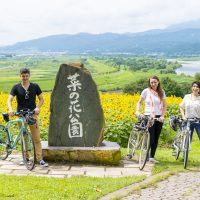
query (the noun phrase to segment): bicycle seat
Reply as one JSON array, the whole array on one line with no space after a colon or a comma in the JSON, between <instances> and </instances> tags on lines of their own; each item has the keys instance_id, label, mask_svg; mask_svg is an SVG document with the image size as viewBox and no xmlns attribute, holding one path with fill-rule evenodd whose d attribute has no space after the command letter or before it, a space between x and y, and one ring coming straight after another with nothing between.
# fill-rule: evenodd
<instances>
[{"instance_id":1,"label":"bicycle seat","mask_svg":"<svg viewBox=\"0 0 200 200\"><path fill-rule=\"evenodd\" d=\"M2 115L3 115L3 119L7 122L9 121L9 114L7 112L3 112Z\"/></svg>"}]
</instances>

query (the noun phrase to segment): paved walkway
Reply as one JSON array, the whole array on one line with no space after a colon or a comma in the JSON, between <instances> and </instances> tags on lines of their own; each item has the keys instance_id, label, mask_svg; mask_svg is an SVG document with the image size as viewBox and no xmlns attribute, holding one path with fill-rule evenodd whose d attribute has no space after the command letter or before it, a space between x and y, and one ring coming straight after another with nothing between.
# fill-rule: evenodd
<instances>
[{"instance_id":1,"label":"paved walkway","mask_svg":"<svg viewBox=\"0 0 200 200\"><path fill-rule=\"evenodd\" d=\"M156 187L149 187L140 191L139 194L136 192L130 196L123 198L123 200L144 200L148 199L155 200L196 200L200 199L200 171L196 172L181 173L177 175L174 175L168 178L168 179L161 182L157 183Z\"/></svg>"},{"instance_id":2,"label":"paved walkway","mask_svg":"<svg viewBox=\"0 0 200 200\"><path fill-rule=\"evenodd\" d=\"M106 166L100 165L90 164L57 163L49 163L49 167L41 167L37 165L33 171L28 171L24 166L20 166L19 164L22 158L21 155L11 155L4 161L0 161L0 174L19 175L35 176L56 177L65 178L75 176L79 176L108 177L119 177L133 175L146 175L149 177L143 182L139 183L128 186L127 187L101 198L101 200L107 200L116 195L124 194L140 185L150 181L155 177L151 175L151 171L152 166L148 162L144 170L140 171L137 164L135 162L127 160L123 160L120 166ZM134 199L144 200L148 199L157 200L194 200L200 199L200 168L195 171L190 171L187 173L181 173L177 175L174 175L163 181L158 183L153 187L149 187L138 192L138 190L131 195L122 199L125 200L130 200Z\"/></svg>"},{"instance_id":3,"label":"paved walkway","mask_svg":"<svg viewBox=\"0 0 200 200\"><path fill-rule=\"evenodd\" d=\"M157 200L196 200L200 199L200 167L199 169L195 169L191 170L188 172L184 173L180 173L176 175L171 176L165 180L154 184L152 184L158 177L162 177L169 176L169 172L165 172L151 176L147 177L144 181L127 186L121 189L108 194L103 197L102 197L98 200L108 200L118 198L116 199L129 200L148 200L146 199ZM146 188L139 190L140 186ZM147 187L146 187L147 185L151 185ZM132 193L130 196L130 192Z\"/></svg>"},{"instance_id":4,"label":"paved walkway","mask_svg":"<svg viewBox=\"0 0 200 200\"><path fill-rule=\"evenodd\" d=\"M27 170L25 166L20 166L19 164L22 159L22 156L18 154L16 155L12 154L5 160L1 160L0 163L0 174L19 175L37 176L54 177L58 177L62 178L74 176L78 176L82 175L82 176L105 177L118 177L136 175L143 175L150 176L151 174L151 170L152 166L151 164L147 164L144 169L145 170L140 171L137 163L133 162L135 161L123 160L120 165L121 166L108 166L91 164L63 163L49 163L49 167L41 167L37 165L36 166L32 171Z\"/></svg>"}]
</instances>

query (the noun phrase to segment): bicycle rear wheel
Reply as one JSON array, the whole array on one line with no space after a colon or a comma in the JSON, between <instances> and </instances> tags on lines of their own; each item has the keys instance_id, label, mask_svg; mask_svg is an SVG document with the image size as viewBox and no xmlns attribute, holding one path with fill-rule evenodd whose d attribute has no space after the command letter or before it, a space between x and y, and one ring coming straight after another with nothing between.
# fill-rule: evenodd
<instances>
[{"instance_id":1,"label":"bicycle rear wheel","mask_svg":"<svg viewBox=\"0 0 200 200\"><path fill-rule=\"evenodd\" d=\"M142 142L140 150L139 163L139 169L141 170L143 169L145 165L147 160L150 147L150 135L148 131L146 131L145 133L144 131L142 138L143 136L142 141Z\"/></svg>"},{"instance_id":2,"label":"bicycle rear wheel","mask_svg":"<svg viewBox=\"0 0 200 200\"><path fill-rule=\"evenodd\" d=\"M8 134L6 130L4 125L0 125L0 158L1 160L5 160L8 156L9 155L8 150L8 142L9 144Z\"/></svg>"},{"instance_id":3,"label":"bicycle rear wheel","mask_svg":"<svg viewBox=\"0 0 200 200\"><path fill-rule=\"evenodd\" d=\"M139 139L139 135L140 135L139 131L136 131L134 127L129 137L127 149L127 157L130 159L132 159L136 151L138 145Z\"/></svg>"},{"instance_id":4,"label":"bicycle rear wheel","mask_svg":"<svg viewBox=\"0 0 200 200\"><path fill-rule=\"evenodd\" d=\"M188 161L189 147L190 143L190 139L189 134L187 134L185 139L184 150L184 169L186 169Z\"/></svg>"},{"instance_id":5,"label":"bicycle rear wheel","mask_svg":"<svg viewBox=\"0 0 200 200\"><path fill-rule=\"evenodd\" d=\"M22 154L24 162L25 165L28 170L32 170L35 166L36 160L35 150L35 146L31 135L27 130L25 133L23 133L21 141L22 149Z\"/></svg>"}]
</instances>

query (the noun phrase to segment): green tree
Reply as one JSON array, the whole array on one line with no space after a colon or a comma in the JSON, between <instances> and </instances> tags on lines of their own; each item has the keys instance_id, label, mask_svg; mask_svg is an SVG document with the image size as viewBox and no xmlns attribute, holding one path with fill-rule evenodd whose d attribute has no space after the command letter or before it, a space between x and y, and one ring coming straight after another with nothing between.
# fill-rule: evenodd
<instances>
[{"instance_id":1,"label":"green tree","mask_svg":"<svg viewBox=\"0 0 200 200\"><path fill-rule=\"evenodd\" d=\"M179 84L175 81L169 78L169 77L165 77L161 79L161 84L163 89L165 90L166 96L171 96L173 95L178 97L182 97L186 94L190 93L191 91L191 85L187 83L183 83ZM133 82L125 86L123 90L124 93L132 94L139 93L139 95L142 91L144 89L148 87L148 80L146 77L135 82Z\"/></svg>"},{"instance_id":2,"label":"green tree","mask_svg":"<svg viewBox=\"0 0 200 200\"><path fill-rule=\"evenodd\" d=\"M169 78L170 77L166 77L162 79L161 82L163 89L165 90L166 96L169 96L174 95L178 97L182 97L187 93L190 91L190 85L185 83L179 84L175 81Z\"/></svg>"},{"instance_id":3,"label":"green tree","mask_svg":"<svg viewBox=\"0 0 200 200\"><path fill-rule=\"evenodd\" d=\"M141 79L135 82L133 82L125 86L123 90L124 93L133 94L137 93L141 93L144 88L148 87L148 79L146 78L142 78L144 79Z\"/></svg>"},{"instance_id":4,"label":"green tree","mask_svg":"<svg viewBox=\"0 0 200 200\"><path fill-rule=\"evenodd\" d=\"M195 73L195 79L196 81L200 81L200 73Z\"/></svg>"}]
</instances>

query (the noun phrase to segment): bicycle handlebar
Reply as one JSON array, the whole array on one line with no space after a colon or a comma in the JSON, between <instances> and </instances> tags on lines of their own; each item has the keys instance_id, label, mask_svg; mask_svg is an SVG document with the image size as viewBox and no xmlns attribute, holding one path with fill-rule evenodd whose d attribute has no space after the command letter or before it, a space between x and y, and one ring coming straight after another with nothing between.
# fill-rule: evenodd
<instances>
[{"instance_id":1,"label":"bicycle handlebar","mask_svg":"<svg viewBox=\"0 0 200 200\"><path fill-rule=\"evenodd\" d=\"M21 110L19 111L14 113L15 116L21 116L28 115L32 115L36 112L33 110L34 111L27 110Z\"/></svg>"},{"instance_id":2,"label":"bicycle handlebar","mask_svg":"<svg viewBox=\"0 0 200 200\"><path fill-rule=\"evenodd\" d=\"M157 118L149 116L143 115L139 115L138 118L139 123L135 123L134 126L136 129L141 130L146 130L146 129L151 127L152 125L153 127L154 122L157 121L162 122L164 121L160 118Z\"/></svg>"},{"instance_id":3,"label":"bicycle handlebar","mask_svg":"<svg viewBox=\"0 0 200 200\"><path fill-rule=\"evenodd\" d=\"M17 112L14 112L14 115L17 116L21 116L24 115L22 116L27 115L32 115L36 112L33 110L34 111L26 110L21 110ZM2 112L2 115L5 116L9 116L9 112Z\"/></svg>"},{"instance_id":4,"label":"bicycle handlebar","mask_svg":"<svg viewBox=\"0 0 200 200\"><path fill-rule=\"evenodd\" d=\"M189 118L185 119L175 116L173 116L177 119L175 120L179 120L177 121L181 123L182 122L188 122L186 121L193 122L199 122L200 124L200 118Z\"/></svg>"},{"instance_id":5,"label":"bicycle handlebar","mask_svg":"<svg viewBox=\"0 0 200 200\"><path fill-rule=\"evenodd\" d=\"M200 123L200 118L189 118L185 120L191 122L196 122Z\"/></svg>"},{"instance_id":6,"label":"bicycle handlebar","mask_svg":"<svg viewBox=\"0 0 200 200\"><path fill-rule=\"evenodd\" d=\"M192 122L200 123L200 119L198 118L190 118L184 119L178 116L171 116L169 119L169 123L171 128L175 131L177 131L177 124L178 126L181 130L185 128L190 124L188 123L194 123Z\"/></svg>"},{"instance_id":7,"label":"bicycle handlebar","mask_svg":"<svg viewBox=\"0 0 200 200\"><path fill-rule=\"evenodd\" d=\"M163 122L161 118L159 117L160 118L153 117L146 115L140 115L136 118L138 118L138 120L140 120L144 119L156 121Z\"/></svg>"}]
</instances>

